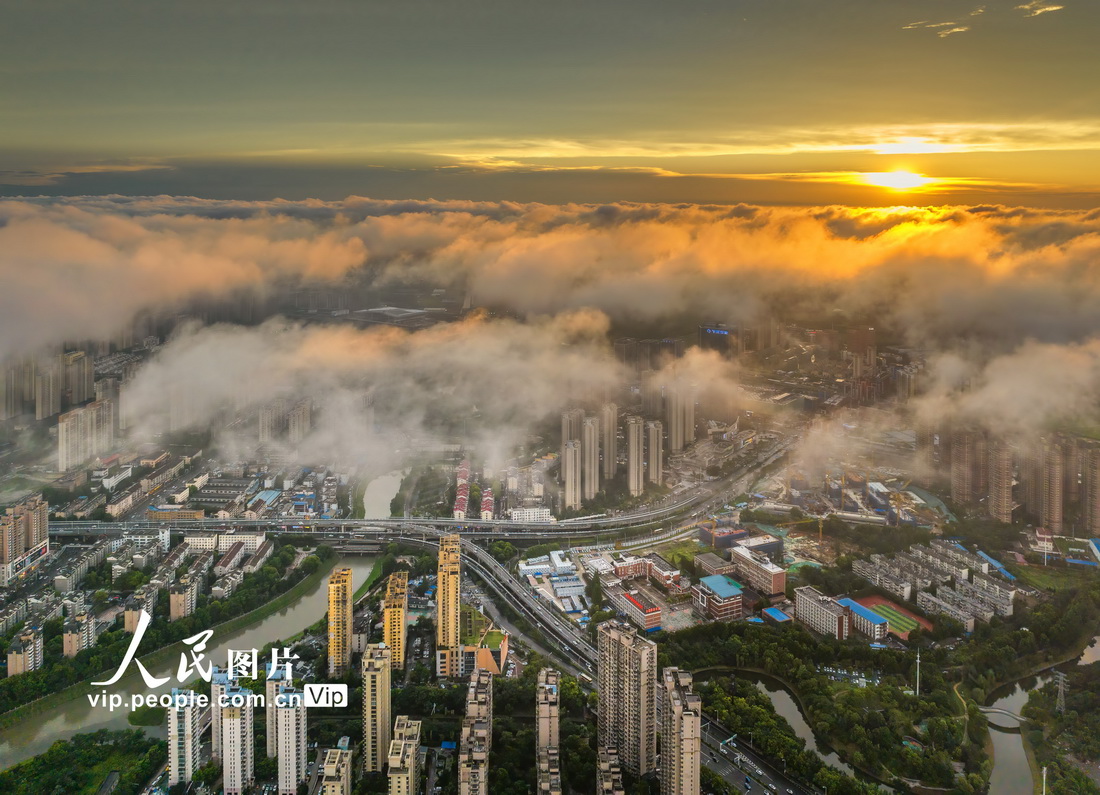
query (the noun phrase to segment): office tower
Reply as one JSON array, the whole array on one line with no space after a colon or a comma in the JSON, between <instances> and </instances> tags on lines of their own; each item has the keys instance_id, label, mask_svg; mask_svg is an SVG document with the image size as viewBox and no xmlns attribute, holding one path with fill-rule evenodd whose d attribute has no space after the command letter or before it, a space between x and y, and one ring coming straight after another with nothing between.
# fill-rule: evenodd
<instances>
[{"instance_id":1,"label":"office tower","mask_svg":"<svg viewBox=\"0 0 1100 795\"><path fill-rule=\"evenodd\" d=\"M662 795L700 795L701 713L701 698L692 691L692 674L670 666L663 670L660 691L661 701L661 763L660 778Z\"/></svg>"},{"instance_id":2,"label":"office tower","mask_svg":"<svg viewBox=\"0 0 1100 795\"><path fill-rule=\"evenodd\" d=\"M36 420L41 420L58 414L61 409L61 377L56 361L52 360L42 364L35 377L35 414Z\"/></svg>"},{"instance_id":3,"label":"office tower","mask_svg":"<svg viewBox=\"0 0 1100 795\"><path fill-rule=\"evenodd\" d=\"M663 427L661 421L648 421L646 425L647 447L647 474L649 482L659 486L663 484Z\"/></svg>"},{"instance_id":4,"label":"office tower","mask_svg":"<svg viewBox=\"0 0 1100 795\"><path fill-rule=\"evenodd\" d=\"M601 408L600 425L602 432L602 471L604 480L611 480L616 476L618 469L618 439L617 435L618 423L618 406L614 403L607 403Z\"/></svg>"},{"instance_id":5,"label":"office tower","mask_svg":"<svg viewBox=\"0 0 1100 795\"><path fill-rule=\"evenodd\" d=\"M1000 522L1011 523L1014 504L1012 492L1013 480L1013 458L1011 448L1004 441L995 441L990 447L989 478L989 494L987 502L987 510L990 516Z\"/></svg>"},{"instance_id":6,"label":"office tower","mask_svg":"<svg viewBox=\"0 0 1100 795\"><path fill-rule=\"evenodd\" d=\"M574 440L579 442L582 436L582 432L584 419L584 411L578 408L563 412L561 416L562 437L561 442L561 454L564 459L565 449L567 442ZM564 477L564 471L562 471L562 477Z\"/></svg>"},{"instance_id":7,"label":"office tower","mask_svg":"<svg viewBox=\"0 0 1100 795\"><path fill-rule=\"evenodd\" d=\"M573 510L579 508L581 504L581 455L580 442L576 440L569 440L564 445L561 468L563 483L563 510Z\"/></svg>"},{"instance_id":8,"label":"office tower","mask_svg":"<svg viewBox=\"0 0 1100 795\"><path fill-rule=\"evenodd\" d=\"M211 672L211 688L210 701L212 713L211 728L211 755L213 760L218 761L223 759L222 746L222 733L223 721L216 719L219 714L221 699L228 689L234 684L234 680L229 677L228 672L213 665Z\"/></svg>"},{"instance_id":9,"label":"office tower","mask_svg":"<svg viewBox=\"0 0 1100 795\"><path fill-rule=\"evenodd\" d=\"M489 772L488 762L492 741L492 675L484 669L476 669L471 676L466 701L466 713L461 729L458 762L459 795L488 795Z\"/></svg>"},{"instance_id":10,"label":"office tower","mask_svg":"<svg viewBox=\"0 0 1100 795\"><path fill-rule=\"evenodd\" d=\"M581 441L582 479L582 492L584 500L593 500L599 491L600 466L599 451L599 444L600 438L598 417L586 417L583 423Z\"/></svg>"},{"instance_id":11,"label":"office tower","mask_svg":"<svg viewBox=\"0 0 1100 795\"><path fill-rule=\"evenodd\" d=\"M110 401L95 401L82 407L74 409L61 416L58 423L58 471L67 471L77 467L95 456L110 450L114 446L116 424L114 403Z\"/></svg>"},{"instance_id":12,"label":"office tower","mask_svg":"<svg viewBox=\"0 0 1100 795\"><path fill-rule=\"evenodd\" d=\"M353 583L352 570L347 568L337 570L330 575L328 589L328 672L330 677L341 677L347 672L351 657L351 643L353 624Z\"/></svg>"},{"instance_id":13,"label":"office tower","mask_svg":"<svg viewBox=\"0 0 1100 795\"><path fill-rule=\"evenodd\" d=\"M26 497L18 503L6 508L0 518L0 587L6 587L38 566L47 558L49 551L48 520L48 505L40 493Z\"/></svg>"},{"instance_id":14,"label":"office tower","mask_svg":"<svg viewBox=\"0 0 1100 795\"><path fill-rule=\"evenodd\" d=\"M596 791L597 795L625 795L624 782L617 748L600 745L598 749L597 764L597 782Z\"/></svg>"},{"instance_id":15,"label":"office tower","mask_svg":"<svg viewBox=\"0 0 1100 795\"><path fill-rule=\"evenodd\" d=\"M349 750L337 748L329 748L326 752L322 762L321 783L319 795L352 795L352 754Z\"/></svg>"},{"instance_id":16,"label":"office tower","mask_svg":"<svg viewBox=\"0 0 1100 795\"><path fill-rule=\"evenodd\" d=\"M419 795L421 774L420 753L421 722L411 720L406 716L402 715L397 717L394 725L393 738L389 746L387 759L388 767L388 795Z\"/></svg>"},{"instance_id":17,"label":"office tower","mask_svg":"<svg viewBox=\"0 0 1100 795\"><path fill-rule=\"evenodd\" d=\"M200 710L195 701L195 692L174 687L172 691L173 705L167 709L169 757L168 766L168 783L170 787L181 782L189 782L199 766L200 734Z\"/></svg>"},{"instance_id":18,"label":"office tower","mask_svg":"<svg viewBox=\"0 0 1100 795\"><path fill-rule=\"evenodd\" d=\"M536 694L537 742L536 747L559 746L559 697L560 672L550 668L544 668L539 671Z\"/></svg>"},{"instance_id":19,"label":"office tower","mask_svg":"<svg viewBox=\"0 0 1100 795\"><path fill-rule=\"evenodd\" d=\"M390 575L382 602L383 619L384 627L383 638L390 651L391 668L397 670L405 670L405 645L407 626L408 586L408 571L398 571Z\"/></svg>"},{"instance_id":20,"label":"office tower","mask_svg":"<svg viewBox=\"0 0 1100 795\"><path fill-rule=\"evenodd\" d=\"M362 659L363 727L364 731L363 750L363 766L365 772L381 772L385 767L391 739L391 656L389 648L384 644L372 644L367 646Z\"/></svg>"},{"instance_id":21,"label":"office tower","mask_svg":"<svg viewBox=\"0 0 1100 795\"><path fill-rule=\"evenodd\" d=\"M437 574L436 657L436 672L438 676L453 678L459 676L460 662L460 626L461 544L459 535L453 534L440 539Z\"/></svg>"},{"instance_id":22,"label":"office tower","mask_svg":"<svg viewBox=\"0 0 1100 795\"><path fill-rule=\"evenodd\" d=\"M235 683L225 689L225 706L219 707L216 702L211 705L213 721L220 721L223 769L223 786L225 795L241 795L251 787L254 781L254 753L253 730L254 707L250 692Z\"/></svg>"},{"instance_id":23,"label":"office tower","mask_svg":"<svg viewBox=\"0 0 1100 795\"><path fill-rule=\"evenodd\" d=\"M280 688L276 698L275 712L276 716L276 739L278 762L278 795L296 795L300 783L306 779L307 749L306 733L307 729L307 714L302 692L296 689L284 686Z\"/></svg>"},{"instance_id":24,"label":"office tower","mask_svg":"<svg viewBox=\"0 0 1100 795\"><path fill-rule=\"evenodd\" d=\"M1060 442L1052 438L1042 440L1039 497L1039 524L1055 535L1060 535L1063 531L1063 507L1064 463L1063 450Z\"/></svg>"},{"instance_id":25,"label":"office tower","mask_svg":"<svg viewBox=\"0 0 1100 795\"><path fill-rule=\"evenodd\" d=\"M600 745L618 747L623 768L637 776L643 776L654 770L656 755L656 725L655 710L657 645L639 636L634 628L622 621L612 620L598 625L598 653L597 686L600 708L598 718L598 741Z\"/></svg>"},{"instance_id":26,"label":"office tower","mask_svg":"<svg viewBox=\"0 0 1100 795\"><path fill-rule=\"evenodd\" d=\"M670 453L678 453L695 441L695 421L694 390L690 385L676 378L669 386L667 394L666 417Z\"/></svg>"},{"instance_id":27,"label":"office tower","mask_svg":"<svg viewBox=\"0 0 1100 795\"><path fill-rule=\"evenodd\" d=\"M74 351L61 354L58 358L62 402L69 407L80 405L90 399L94 392L93 382L94 378L94 372L91 358L82 351Z\"/></svg>"},{"instance_id":28,"label":"office tower","mask_svg":"<svg viewBox=\"0 0 1100 795\"><path fill-rule=\"evenodd\" d=\"M644 486L643 447L643 421L640 417L628 416L625 425L626 432L627 454L628 487L631 496L638 496L642 494Z\"/></svg>"},{"instance_id":29,"label":"office tower","mask_svg":"<svg viewBox=\"0 0 1100 795\"><path fill-rule=\"evenodd\" d=\"M311 421L312 409L310 401L308 399L297 402L288 415L288 439L293 444L300 444L311 431Z\"/></svg>"},{"instance_id":30,"label":"office tower","mask_svg":"<svg viewBox=\"0 0 1100 795\"><path fill-rule=\"evenodd\" d=\"M265 665L266 672L265 689L265 709L266 757L271 758L277 757L278 747L276 725L276 699L280 689L290 684L287 680L285 667L281 666L273 670L270 662Z\"/></svg>"}]
</instances>

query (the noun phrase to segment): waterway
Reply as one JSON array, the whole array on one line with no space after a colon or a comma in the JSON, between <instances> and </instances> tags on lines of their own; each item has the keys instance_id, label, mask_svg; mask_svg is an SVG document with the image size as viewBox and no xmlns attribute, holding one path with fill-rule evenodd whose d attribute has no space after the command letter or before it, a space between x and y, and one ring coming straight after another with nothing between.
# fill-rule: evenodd
<instances>
[{"instance_id":1,"label":"waterway","mask_svg":"<svg viewBox=\"0 0 1100 795\"><path fill-rule=\"evenodd\" d=\"M1006 716L993 714L988 716L995 760L990 785L990 792L1007 795L1034 795L1034 784L1024 748L1022 734L998 730L998 726L1014 729L1018 726L1016 721ZM998 690L992 694L995 698L990 705L1019 714L1028 700L1030 692L1045 685L1051 678L1050 674L1045 673L1038 676L1028 677ZM1100 661L1100 635L1094 639L1077 660L1076 665L1086 665Z\"/></svg>"},{"instance_id":2,"label":"waterway","mask_svg":"<svg viewBox=\"0 0 1100 795\"><path fill-rule=\"evenodd\" d=\"M370 481L364 491L363 503L364 511L364 518L370 519L390 518L390 504L400 488L402 480L407 472L399 469L389 473L375 478Z\"/></svg>"},{"instance_id":3,"label":"waterway","mask_svg":"<svg viewBox=\"0 0 1100 795\"><path fill-rule=\"evenodd\" d=\"M115 730L129 728L126 709L113 711L101 706L92 707L85 695L0 730L0 770L43 752L55 741L66 739L76 734L106 729ZM327 585L323 580L291 605L251 626L222 637L206 649L207 660L224 666L228 649L258 649L277 639L291 637L320 619L327 610ZM165 692L178 683L174 680L179 658L151 667L150 673L156 677L172 676L172 681L155 691L149 691L135 669L109 689L116 693ZM374 558L362 556L350 556L339 559L336 566L352 568L355 587L364 581L373 566ZM164 737L167 729L163 726L144 729L152 736Z\"/></svg>"}]
</instances>

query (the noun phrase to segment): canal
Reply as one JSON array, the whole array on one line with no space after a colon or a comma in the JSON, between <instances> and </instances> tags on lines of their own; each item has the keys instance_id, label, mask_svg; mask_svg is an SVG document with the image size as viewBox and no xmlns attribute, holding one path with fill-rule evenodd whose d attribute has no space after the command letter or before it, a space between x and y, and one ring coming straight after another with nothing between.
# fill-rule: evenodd
<instances>
[{"instance_id":1,"label":"canal","mask_svg":"<svg viewBox=\"0 0 1100 795\"><path fill-rule=\"evenodd\" d=\"M131 728L127 720L128 710L109 711L106 707L92 707L85 695L43 712L35 714L0 731L0 770L43 752L54 742L77 734L106 729L114 730ZM320 619L327 610L326 579L322 581L290 606L263 619L258 623L225 636L209 646L206 652L208 660L224 666L228 649L258 649L277 639L291 637ZM352 568L356 586L365 580L373 566L374 558L359 556L349 556L339 560L335 566ZM134 668L134 676L129 674L110 688L113 693L150 693ZM174 677L178 662L178 657L151 668L150 673L156 677L173 676L172 681L155 692L168 691L176 683ZM164 737L167 729L163 726L144 729L152 736Z\"/></svg>"},{"instance_id":2,"label":"canal","mask_svg":"<svg viewBox=\"0 0 1100 795\"><path fill-rule=\"evenodd\" d=\"M995 761L990 783L990 792L1007 795L1034 795L1035 786L1024 748L1022 735L1017 731L1018 723L1009 717L994 714L988 716ZM1036 676L1028 677L1001 688L990 695L996 697L989 705L1019 714L1026 703L1031 691L1043 687L1051 678L1049 671ZM1100 660L1100 636L1097 636L1076 660L1076 665L1087 665Z\"/></svg>"},{"instance_id":3,"label":"canal","mask_svg":"<svg viewBox=\"0 0 1100 795\"><path fill-rule=\"evenodd\" d=\"M390 503L399 490L406 471L398 470L373 478L367 485L363 496L364 518L369 519L389 518L391 516ZM403 515L399 510L398 516Z\"/></svg>"}]
</instances>

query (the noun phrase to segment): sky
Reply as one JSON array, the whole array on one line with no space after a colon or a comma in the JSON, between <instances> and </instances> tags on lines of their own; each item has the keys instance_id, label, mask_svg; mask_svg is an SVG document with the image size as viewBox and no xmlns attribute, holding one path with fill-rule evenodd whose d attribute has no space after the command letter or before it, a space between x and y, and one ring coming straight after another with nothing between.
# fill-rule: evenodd
<instances>
[{"instance_id":1,"label":"sky","mask_svg":"<svg viewBox=\"0 0 1100 795\"><path fill-rule=\"evenodd\" d=\"M1091 209L1100 195L1100 4L1092 0L668 0L512 0L298 1L0 0L0 196L181 195L240 200L373 198L540 202L658 202L886 205L1006 204L1062 209Z\"/></svg>"}]
</instances>

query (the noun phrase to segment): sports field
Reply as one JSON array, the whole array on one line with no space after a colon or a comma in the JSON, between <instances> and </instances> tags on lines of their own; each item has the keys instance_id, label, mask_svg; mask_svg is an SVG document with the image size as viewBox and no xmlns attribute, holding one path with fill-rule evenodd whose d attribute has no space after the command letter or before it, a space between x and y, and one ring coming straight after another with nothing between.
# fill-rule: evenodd
<instances>
[{"instance_id":1,"label":"sports field","mask_svg":"<svg viewBox=\"0 0 1100 795\"><path fill-rule=\"evenodd\" d=\"M858 603L887 619L890 632L903 640L908 638L910 632L920 626L930 630L932 627L931 623L924 619L914 615L909 611L879 596L869 596L857 600Z\"/></svg>"}]
</instances>

